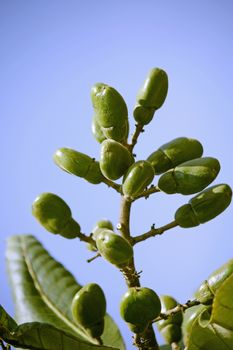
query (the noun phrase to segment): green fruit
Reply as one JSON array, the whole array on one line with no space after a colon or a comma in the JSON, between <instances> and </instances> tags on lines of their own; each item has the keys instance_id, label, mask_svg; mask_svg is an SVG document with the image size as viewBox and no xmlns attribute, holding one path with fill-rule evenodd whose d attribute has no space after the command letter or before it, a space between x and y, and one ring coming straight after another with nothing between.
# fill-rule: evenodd
<instances>
[{"instance_id":1,"label":"green fruit","mask_svg":"<svg viewBox=\"0 0 233 350\"><path fill-rule=\"evenodd\" d=\"M55 234L59 234L65 237L70 239L74 238L78 236L80 232L80 227L78 223L72 219L72 214L70 209L63 199L56 195L52 193L43 193L37 197L33 203L32 208L32 213L34 216L46 230L50 232Z\"/></svg>"},{"instance_id":2,"label":"green fruit","mask_svg":"<svg viewBox=\"0 0 233 350\"><path fill-rule=\"evenodd\" d=\"M128 289L128 290L121 299L120 308L121 317L127 322L130 329L135 333L141 333L145 330L149 323L159 315L161 310L161 305L160 300L157 294L151 289L143 287L132 287Z\"/></svg>"},{"instance_id":3,"label":"green fruit","mask_svg":"<svg viewBox=\"0 0 233 350\"><path fill-rule=\"evenodd\" d=\"M100 231L101 233L103 228L111 230L113 230L113 226L112 222L106 219L101 219L103 220L98 221L94 227L92 231L92 236L94 240L96 238L98 233L99 233Z\"/></svg>"},{"instance_id":4,"label":"green fruit","mask_svg":"<svg viewBox=\"0 0 233 350\"><path fill-rule=\"evenodd\" d=\"M132 154L120 143L109 139L102 142L101 147L100 164L100 168L102 172L105 177L111 180L115 180L120 178L127 170L134 161Z\"/></svg>"},{"instance_id":5,"label":"green fruit","mask_svg":"<svg viewBox=\"0 0 233 350\"><path fill-rule=\"evenodd\" d=\"M134 118L137 122L138 124L142 125L146 125L150 123L150 122L153 118L155 111L155 109L151 108L144 107L138 104L134 107L134 109L133 114Z\"/></svg>"},{"instance_id":6,"label":"green fruit","mask_svg":"<svg viewBox=\"0 0 233 350\"><path fill-rule=\"evenodd\" d=\"M63 170L69 173L83 178L89 182L93 184L98 184L103 181L103 176L100 170L99 163L92 158L87 155L69 148L62 148L57 150L53 158L56 164Z\"/></svg>"},{"instance_id":7,"label":"green fruit","mask_svg":"<svg viewBox=\"0 0 233 350\"><path fill-rule=\"evenodd\" d=\"M138 161L131 165L124 177L123 182L122 188L124 195L129 196L127 197L133 198L143 191L153 180L154 176L154 170L152 166L149 162L145 161L141 160L143 161Z\"/></svg>"},{"instance_id":8,"label":"green fruit","mask_svg":"<svg viewBox=\"0 0 233 350\"><path fill-rule=\"evenodd\" d=\"M103 292L99 285L93 283L89 283L78 291L75 295L73 299L71 308L74 321L83 328L94 338L100 337L103 332L104 328L104 318L106 311L106 300Z\"/></svg>"},{"instance_id":9,"label":"green fruit","mask_svg":"<svg viewBox=\"0 0 233 350\"><path fill-rule=\"evenodd\" d=\"M113 230L113 226L111 222L111 221L104 219L99 221L98 221L95 226L92 230L91 236L93 240L96 240L98 233L102 232L103 227L104 228L108 229ZM97 251L97 248L91 244L89 242L87 245L87 249L91 251Z\"/></svg>"},{"instance_id":10,"label":"green fruit","mask_svg":"<svg viewBox=\"0 0 233 350\"><path fill-rule=\"evenodd\" d=\"M129 130L128 117L128 112L126 104L123 98L114 88L102 83L98 83L94 85L91 91L91 96L93 107L94 108L97 122L99 125L104 136L107 138L113 139L119 142L126 142L127 140Z\"/></svg>"},{"instance_id":11,"label":"green fruit","mask_svg":"<svg viewBox=\"0 0 233 350\"><path fill-rule=\"evenodd\" d=\"M210 220L214 218L225 210L230 204L232 195L232 191L230 187L226 184L220 184L208 188L200 193L194 197L186 204L182 206L176 211L175 216L175 220L179 226L186 228L197 226Z\"/></svg>"},{"instance_id":12,"label":"green fruit","mask_svg":"<svg viewBox=\"0 0 233 350\"><path fill-rule=\"evenodd\" d=\"M215 271L209 276L207 280L204 281L196 292L195 294L195 298L199 300L202 304L207 305L208 305L212 304L213 300L214 297L217 291L222 284L233 272L233 259L230 259L228 262Z\"/></svg>"},{"instance_id":13,"label":"green fruit","mask_svg":"<svg viewBox=\"0 0 233 350\"><path fill-rule=\"evenodd\" d=\"M98 250L102 257L103 257L109 262L115 265L120 268L128 264L128 263L131 259L133 256L133 249L126 239L116 234L112 231L108 229L103 228L101 232L100 230L96 238L96 243Z\"/></svg>"},{"instance_id":14,"label":"green fruit","mask_svg":"<svg viewBox=\"0 0 233 350\"><path fill-rule=\"evenodd\" d=\"M182 163L193 159L201 157L203 152L203 148L200 142L197 140L190 138L183 137L179 137L163 145L157 150L150 155L147 159L153 166L156 174L161 174L172 168L173 168Z\"/></svg>"},{"instance_id":15,"label":"green fruit","mask_svg":"<svg viewBox=\"0 0 233 350\"><path fill-rule=\"evenodd\" d=\"M172 344L174 342L178 342L180 341L182 336L181 331L181 326L183 318L183 315L181 310L180 312L176 313L170 317L168 319L157 322L157 325L158 329L168 344ZM174 308L179 304L177 302L173 297L166 295L160 297L162 308L161 313L162 311L162 313Z\"/></svg>"},{"instance_id":16,"label":"green fruit","mask_svg":"<svg viewBox=\"0 0 233 350\"><path fill-rule=\"evenodd\" d=\"M168 79L167 75L165 71L159 68L153 68L149 73L143 85L138 94L137 99L138 104L144 107L148 108L152 108L156 110L160 108L163 104L167 95L168 87Z\"/></svg>"},{"instance_id":17,"label":"green fruit","mask_svg":"<svg viewBox=\"0 0 233 350\"><path fill-rule=\"evenodd\" d=\"M92 131L93 135L98 142L101 143L106 139L106 138L103 133L101 127L98 122L98 119L96 115L95 114L92 120Z\"/></svg>"},{"instance_id":18,"label":"green fruit","mask_svg":"<svg viewBox=\"0 0 233 350\"><path fill-rule=\"evenodd\" d=\"M207 186L216 178L218 174L220 169L220 165L217 159L209 157L199 158L193 160L187 161L170 170L161 176L158 183L159 188L163 191L169 194L178 193L185 195L187 195L199 192Z\"/></svg>"}]
</instances>

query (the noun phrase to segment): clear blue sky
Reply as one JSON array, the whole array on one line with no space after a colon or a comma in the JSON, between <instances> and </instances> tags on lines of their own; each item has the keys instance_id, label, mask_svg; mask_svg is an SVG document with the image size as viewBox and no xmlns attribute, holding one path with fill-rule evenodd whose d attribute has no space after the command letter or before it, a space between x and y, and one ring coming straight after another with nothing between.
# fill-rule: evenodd
<instances>
[{"instance_id":1,"label":"clear blue sky","mask_svg":"<svg viewBox=\"0 0 233 350\"><path fill-rule=\"evenodd\" d=\"M109 312L119 324L129 349L131 349L131 336L125 324L121 321L118 310L119 299L126 289L120 273L106 262L100 259L88 265L85 261L91 256L84 245L77 241L72 242L49 234L31 216L31 204L37 195L45 191L57 193L69 203L75 217L80 223L84 232L89 233L97 220L106 217L117 223L119 199L115 193L103 185L95 186L62 172L53 164L52 155L58 147L70 147L98 158L100 147L92 136L90 126L93 113L89 95L92 84L100 81L114 86L124 97L128 105L132 133L134 128L132 113L136 94L148 71L153 67L161 67L167 71L169 78L169 92L166 102L144 133L136 149L137 159L144 159L160 145L178 136L187 136L197 138L203 143L206 156L213 156L221 161L222 169L215 183L226 182L232 186L232 169L233 67L233 4L231 0L213 1L209 0L197 1L148 0L142 1L55 1L0 0L0 34L1 50L0 59L1 79L0 84L1 148L1 173L0 274L1 280L0 301L12 315L13 306L7 281L4 258L5 241L8 236L18 233L32 233L40 240L56 259L60 261L76 276L80 283L98 282L106 292ZM137 246L135 254L137 269L143 270L141 281L143 285L152 288L159 294L172 294L181 302L185 302L204 278L213 270L233 257L232 216L232 206L226 212L211 222L192 229L175 228L159 238L151 239ZM132 211L132 231L134 235L147 231L153 222L158 226L171 222L176 208L189 200L188 196L158 194L146 201L138 201Z\"/></svg>"}]
</instances>

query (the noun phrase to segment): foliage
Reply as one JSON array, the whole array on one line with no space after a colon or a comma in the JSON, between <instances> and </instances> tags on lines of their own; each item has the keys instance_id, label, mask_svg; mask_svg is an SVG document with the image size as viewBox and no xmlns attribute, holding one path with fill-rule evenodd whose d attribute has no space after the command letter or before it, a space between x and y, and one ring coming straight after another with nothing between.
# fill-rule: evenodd
<instances>
[{"instance_id":1,"label":"foliage","mask_svg":"<svg viewBox=\"0 0 233 350\"><path fill-rule=\"evenodd\" d=\"M177 226L185 228L193 227L207 222L223 212L230 205L232 194L230 186L226 184L218 184L207 188L216 178L220 169L220 162L214 157L202 157L203 147L199 141L188 137L179 137L166 143L153 152L146 160L135 161L133 150L144 127L152 121L154 114L163 104L166 98L168 89L168 78L166 72L158 68L152 68L138 94L133 114L136 122L136 128L131 140L128 140L129 126L127 105L119 92L106 84L98 83L91 89L91 97L95 115L92 121L92 133L100 145L100 161L82 153L68 148L62 148L56 151L54 157L55 164L63 170L96 185L104 183L118 193L121 198L119 223L116 232L112 223L106 219L97 222L90 235L83 233L80 225L72 216L71 209L63 199L52 193L42 193L35 200L32 206L32 213L42 226L49 232L70 239L81 239L94 254L92 260L101 256L122 272L128 288L120 303L121 316L133 333L133 345L141 350L182 350L226 350L233 349L233 259L228 262L212 274L198 289L194 297L182 305L169 295L159 297L155 291L140 285L139 274L135 269L134 258L134 246L142 241L161 234ZM43 350L71 350L112 349L125 350L125 345L117 326L106 312L106 301L103 290L94 282L82 287L62 265L53 259L37 239L30 235L17 235L9 238L7 245L7 266L15 303L15 320L0 306L0 348L9 349L11 345L17 348ZM161 191L167 194L179 193L185 195L196 194L187 203L176 210L173 221L161 227L152 226L150 231L134 237L130 233L130 217L132 204L141 197L146 198ZM153 329L155 323L168 345L159 347ZM156 185L152 183L156 175L161 175Z\"/></svg>"}]
</instances>

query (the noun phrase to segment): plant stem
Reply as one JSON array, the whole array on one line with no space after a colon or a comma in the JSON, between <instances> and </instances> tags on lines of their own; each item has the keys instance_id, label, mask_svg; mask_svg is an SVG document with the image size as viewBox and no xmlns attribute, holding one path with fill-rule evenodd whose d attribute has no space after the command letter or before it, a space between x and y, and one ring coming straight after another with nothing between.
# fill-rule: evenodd
<instances>
[{"instance_id":1,"label":"plant stem","mask_svg":"<svg viewBox=\"0 0 233 350\"><path fill-rule=\"evenodd\" d=\"M80 232L80 233L77 234L77 236L80 240L91 244L95 247L96 247L96 243L95 242L90 236L86 236L86 235Z\"/></svg>"},{"instance_id":2,"label":"plant stem","mask_svg":"<svg viewBox=\"0 0 233 350\"><path fill-rule=\"evenodd\" d=\"M164 313L161 313L157 318L152 321L153 323L157 322L161 320L165 320L177 313L179 312L183 312L183 313L189 308L198 305L202 304L196 299L195 299L191 301L189 300L184 304L179 304L175 307L172 309L168 310Z\"/></svg>"},{"instance_id":3,"label":"plant stem","mask_svg":"<svg viewBox=\"0 0 233 350\"><path fill-rule=\"evenodd\" d=\"M133 149L137 142L138 136L139 138L140 133L144 131L143 129L143 125L139 124L134 125L136 126L135 132L134 133L132 137L131 144L128 145L128 149L132 152Z\"/></svg>"},{"instance_id":4,"label":"plant stem","mask_svg":"<svg viewBox=\"0 0 233 350\"><path fill-rule=\"evenodd\" d=\"M104 183L109 187L113 188L114 189L119 193L121 193L121 185L118 184L106 178L105 178L101 181Z\"/></svg>"},{"instance_id":5,"label":"plant stem","mask_svg":"<svg viewBox=\"0 0 233 350\"><path fill-rule=\"evenodd\" d=\"M134 201L140 198L145 197L146 200L151 194L158 192L160 192L160 190L157 186L151 185L150 188L145 190L134 198L133 201Z\"/></svg>"},{"instance_id":6,"label":"plant stem","mask_svg":"<svg viewBox=\"0 0 233 350\"><path fill-rule=\"evenodd\" d=\"M166 231L179 225L175 222L177 221L172 221L172 222L159 228L154 228L154 225L152 225L151 230L143 234L132 238L133 244L134 245L151 237L155 237L154 236L163 234Z\"/></svg>"},{"instance_id":7,"label":"plant stem","mask_svg":"<svg viewBox=\"0 0 233 350\"><path fill-rule=\"evenodd\" d=\"M132 245L132 238L130 234L130 220L131 202L127 200L123 195L121 198L120 214L119 223L117 227L123 237ZM138 347L139 350L159 350L159 349L152 325L150 324L144 332L140 334L140 336L136 334L134 337L134 345ZM132 258L129 264L121 269L121 270L126 281L128 287L140 287L139 275L135 268L134 259Z\"/></svg>"}]
</instances>

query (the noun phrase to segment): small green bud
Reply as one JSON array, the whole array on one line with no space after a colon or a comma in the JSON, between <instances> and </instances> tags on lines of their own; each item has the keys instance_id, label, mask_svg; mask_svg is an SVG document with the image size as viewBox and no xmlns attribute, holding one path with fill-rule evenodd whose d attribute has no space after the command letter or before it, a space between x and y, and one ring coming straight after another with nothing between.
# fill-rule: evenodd
<instances>
[{"instance_id":1,"label":"small green bud","mask_svg":"<svg viewBox=\"0 0 233 350\"><path fill-rule=\"evenodd\" d=\"M102 142L101 147L100 164L100 168L102 172L105 177L111 180L115 180L120 178L127 170L134 161L132 154L120 143L109 139Z\"/></svg>"},{"instance_id":2,"label":"small green bud","mask_svg":"<svg viewBox=\"0 0 233 350\"><path fill-rule=\"evenodd\" d=\"M104 318L106 311L106 300L103 292L101 288L98 284L93 283L89 283L78 291L75 295L73 299L71 308L74 321L83 328L94 338L98 338L102 335L104 328Z\"/></svg>"},{"instance_id":3,"label":"small green bud","mask_svg":"<svg viewBox=\"0 0 233 350\"><path fill-rule=\"evenodd\" d=\"M99 230L96 239L96 243L98 250L102 257L103 257L109 262L115 265L120 268L127 264L133 256L133 249L126 239L116 234L111 230L103 228L101 232L99 228Z\"/></svg>"},{"instance_id":4,"label":"small green bud","mask_svg":"<svg viewBox=\"0 0 233 350\"><path fill-rule=\"evenodd\" d=\"M94 240L96 238L98 233L102 231L103 227L105 229L113 230L113 225L111 221L106 219L101 219L103 220L99 220L94 227L92 231L92 236Z\"/></svg>"},{"instance_id":5,"label":"small green bud","mask_svg":"<svg viewBox=\"0 0 233 350\"><path fill-rule=\"evenodd\" d=\"M232 195L232 191L230 187L226 184L220 184L208 188L200 193L194 197L186 204L182 206L176 211L175 215L175 219L178 225L185 228L193 227L206 222L214 218L225 210L230 204Z\"/></svg>"},{"instance_id":6,"label":"small green bud","mask_svg":"<svg viewBox=\"0 0 233 350\"><path fill-rule=\"evenodd\" d=\"M138 104L135 107L133 113L135 121L141 125L146 125L150 123L150 122L153 118L155 111L155 109L144 107Z\"/></svg>"},{"instance_id":7,"label":"small green bud","mask_svg":"<svg viewBox=\"0 0 233 350\"><path fill-rule=\"evenodd\" d=\"M178 193L185 195L187 195L199 192L207 186L216 178L218 174L220 169L220 165L217 159L209 157L199 158L193 160L187 161L170 170L161 176L158 183L159 188L163 191L169 194Z\"/></svg>"},{"instance_id":8,"label":"small green bud","mask_svg":"<svg viewBox=\"0 0 233 350\"><path fill-rule=\"evenodd\" d=\"M126 104L123 98L114 88L102 83L98 83L93 86L91 91L91 95L93 107L95 111L97 122L101 128L103 135L107 138L113 139L119 142L126 142L127 140L129 130L128 117L128 112Z\"/></svg>"},{"instance_id":9,"label":"small green bud","mask_svg":"<svg viewBox=\"0 0 233 350\"><path fill-rule=\"evenodd\" d=\"M172 344L174 342L178 342L180 341L182 336L181 331L181 326L183 318L183 316L182 311L178 311L180 312L176 313L167 319L165 320L158 321L157 324L158 329L168 344ZM160 297L162 308L161 313L162 311L162 313L174 308L178 305L177 301L172 297L167 295L164 295Z\"/></svg>"},{"instance_id":10,"label":"small green bud","mask_svg":"<svg viewBox=\"0 0 233 350\"><path fill-rule=\"evenodd\" d=\"M103 133L101 127L98 122L98 119L96 115L95 114L92 120L92 133L96 140L100 143L102 143L106 138Z\"/></svg>"},{"instance_id":11,"label":"small green bud","mask_svg":"<svg viewBox=\"0 0 233 350\"><path fill-rule=\"evenodd\" d=\"M87 155L69 148L62 148L58 149L54 155L54 162L63 170L69 173L83 178L89 182L93 184L98 184L103 181L103 176L100 170L99 163L92 158Z\"/></svg>"},{"instance_id":12,"label":"small green bud","mask_svg":"<svg viewBox=\"0 0 233 350\"><path fill-rule=\"evenodd\" d=\"M127 323L132 332L137 333L141 333L145 330L149 323L159 315L161 310L161 305L160 300L158 296L152 289L143 287L130 287L124 295L121 300L120 307L120 312L121 316Z\"/></svg>"},{"instance_id":13,"label":"small green bud","mask_svg":"<svg viewBox=\"0 0 233 350\"><path fill-rule=\"evenodd\" d=\"M33 203L32 208L32 213L34 216L46 230L50 232L55 234L59 234L65 237L70 239L74 238L78 236L80 232L80 227L78 223L72 219L72 214L70 209L63 199L56 195L52 193L43 193L37 197Z\"/></svg>"},{"instance_id":14,"label":"small green bud","mask_svg":"<svg viewBox=\"0 0 233 350\"><path fill-rule=\"evenodd\" d=\"M98 221L92 230L91 236L93 240L96 240L98 233L102 232L103 227L104 228L108 229L113 230L113 225L110 220L105 219L101 219L103 220ZM90 243L87 243L87 249L91 251L97 251L97 248Z\"/></svg>"},{"instance_id":15,"label":"small green bud","mask_svg":"<svg viewBox=\"0 0 233 350\"><path fill-rule=\"evenodd\" d=\"M208 305L212 304L213 300L214 297L217 291L222 284L233 272L233 259L230 259L228 262L216 270L209 276L207 280L204 281L196 292L195 294L195 298L199 300L202 304L207 305Z\"/></svg>"},{"instance_id":16,"label":"small green bud","mask_svg":"<svg viewBox=\"0 0 233 350\"><path fill-rule=\"evenodd\" d=\"M149 73L143 85L138 94L137 99L138 104L144 107L148 108L152 108L156 110L160 108L163 104L167 95L168 87L168 79L167 75L165 71L159 68L153 68Z\"/></svg>"},{"instance_id":17,"label":"small green bud","mask_svg":"<svg viewBox=\"0 0 233 350\"><path fill-rule=\"evenodd\" d=\"M169 170L186 161L201 157L203 152L203 148L201 144L198 140L190 138L184 137L179 137L163 145L157 150L150 155L147 159L153 166L156 174L161 174Z\"/></svg>"},{"instance_id":18,"label":"small green bud","mask_svg":"<svg viewBox=\"0 0 233 350\"><path fill-rule=\"evenodd\" d=\"M140 193L153 181L154 175L154 170L152 166L149 162L141 160L142 161L138 161L131 165L124 177L123 182L122 188L124 195L125 195L133 199L136 196Z\"/></svg>"}]
</instances>

